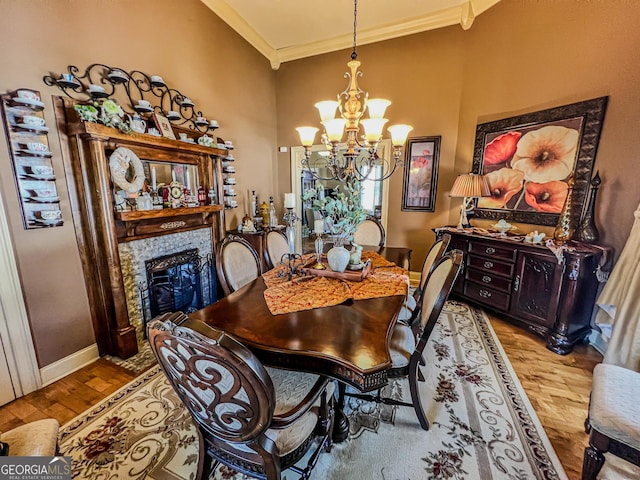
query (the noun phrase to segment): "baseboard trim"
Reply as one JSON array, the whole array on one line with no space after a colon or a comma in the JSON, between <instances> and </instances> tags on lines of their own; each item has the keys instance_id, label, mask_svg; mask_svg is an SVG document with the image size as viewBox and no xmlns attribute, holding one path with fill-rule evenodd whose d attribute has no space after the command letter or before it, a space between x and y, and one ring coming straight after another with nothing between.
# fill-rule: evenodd
<instances>
[{"instance_id":1,"label":"baseboard trim","mask_svg":"<svg viewBox=\"0 0 640 480\"><path fill-rule=\"evenodd\" d=\"M607 348L608 342L606 338L599 332L593 329L588 337L589 343L600 353L604 356Z\"/></svg>"},{"instance_id":2,"label":"baseboard trim","mask_svg":"<svg viewBox=\"0 0 640 480\"><path fill-rule=\"evenodd\" d=\"M97 344L93 344L85 348L40 369L40 373L43 387L52 383L91 363L99 358L99 353Z\"/></svg>"}]
</instances>

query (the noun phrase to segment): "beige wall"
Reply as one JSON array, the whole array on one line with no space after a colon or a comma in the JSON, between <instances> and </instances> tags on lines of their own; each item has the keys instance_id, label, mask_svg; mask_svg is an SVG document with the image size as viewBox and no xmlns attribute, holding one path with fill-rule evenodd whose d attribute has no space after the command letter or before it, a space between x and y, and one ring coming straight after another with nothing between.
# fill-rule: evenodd
<instances>
[{"instance_id":1,"label":"beige wall","mask_svg":"<svg viewBox=\"0 0 640 480\"><path fill-rule=\"evenodd\" d=\"M640 14L640 2L593 2L542 0L538 1L511 0L500 3L478 17L470 30L464 31L458 26L359 47L358 52L364 74L359 85L373 96L387 97L393 101L387 115L391 122L409 122L415 126L412 136L442 135L442 143L435 213L401 212L402 175L393 176L390 195L388 245L413 247L412 269L417 270L433 240L432 228L457 222L460 200L447 197L456 174L470 172L476 124L606 95L610 97L599 149L595 164L603 180L598 199L596 219L603 241L614 246L618 254L630 230L634 210L640 200L640 177L636 166L640 140L636 132L640 102L638 90L640 71L640 32L636 24ZM297 144L294 127L303 124L319 125L313 104L320 99L332 98L347 85L342 76L351 52L347 50L284 64L277 75L278 142L283 145ZM288 189L289 177L284 154L279 154L279 189ZM521 225L525 233L536 226Z\"/></svg>"},{"instance_id":2,"label":"beige wall","mask_svg":"<svg viewBox=\"0 0 640 480\"><path fill-rule=\"evenodd\" d=\"M99 63L161 75L169 85L189 96L208 118L216 118L221 126L216 134L234 142L238 185L252 185L265 196L274 191L275 134L275 74L266 60L198 0L69 1L12 0L0 6L0 92L26 87L40 90L46 103L45 116L49 126L54 125L51 96L59 93L58 89L45 86L41 78L49 72L60 73L71 63L83 69L90 64ZM42 368L95 342L72 221L57 132L52 128L49 137L65 223L63 227L24 231L5 138L0 141L0 192L5 202L39 364ZM235 226L242 215L244 198L240 198L241 206L227 216L228 226Z\"/></svg>"}]
</instances>

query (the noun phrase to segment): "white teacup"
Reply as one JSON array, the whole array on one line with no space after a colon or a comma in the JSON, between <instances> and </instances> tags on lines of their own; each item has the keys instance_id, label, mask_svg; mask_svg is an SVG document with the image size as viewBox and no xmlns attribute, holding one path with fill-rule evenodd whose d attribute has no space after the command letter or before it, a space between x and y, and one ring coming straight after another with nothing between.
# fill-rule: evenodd
<instances>
[{"instance_id":1,"label":"white teacup","mask_svg":"<svg viewBox=\"0 0 640 480\"><path fill-rule=\"evenodd\" d=\"M74 78L73 74L69 73L63 73L62 75L61 73L60 79L61 81L68 82L76 83Z\"/></svg>"},{"instance_id":2,"label":"white teacup","mask_svg":"<svg viewBox=\"0 0 640 480\"><path fill-rule=\"evenodd\" d=\"M34 189L34 193L35 193L37 197L45 198L54 196L54 191L55 190L46 188L48 189L42 188L44 189Z\"/></svg>"},{"instance_id":3,"label":"white teacup","mask_svg":"<svg viewBox=\"0 0 640 480\"><path fill-rule=\"evenodd\" d=\"M25 145L27 145L27 149L34 152L47 152L48 148L47 144L42 143L38 142L29 142Z\"/></svg>"},{"instance_id":4,"label":"white teacup","mask_svg":"<svg viewBox=\"0 0 640 480\"><path fill-rule=\"evenodd\" d=\"M196 118L196 123L200 123L204 124L208 123L207 119L205 118L206 117L200 116Z\"/></svg>"},{"instance_id":5,"label":"white teacup","mask_svg":"<svg viewBox=\"0 0 640 480\"><path fill-rule=\"evenodd\" d=\"M56 220L61 218L61 211L59 210L47 210L43 211L40 211L40 217L45 220Z\"/></svg>"},{"instance_id":6,"label":"white teacup","mask_svg":"<svg viewBox=\"0 0 640 480\"><path fill-rule=\"evenodd\" d=\"M30 90L22 89L21 89L16 92L18 97L24 99L34 101L40 101L40 97L34 92Z\"/></svg>"},{"instance_id":7,"label":"white teacup","mask_svg":"<svg viewBox=\"0 0 640 480\"><path fill-rule=\"evenodd\" d=\"M210 137L206 135L205 135L198 138L198 144L205 146L211 146L213 143L213 139Z\"/></svg>"},{"instance_id":8,"label":"white teacup","mask_svg":"<svg viewBox=\"0 0 640 480\"><path fill-rule=\"evenodd\" d=\"M159 130L155 128L152 127L148 129L148 133L152 135L159 136L160 134Z\"/></svg>"},{"instance_id":9,"label":"white teacup","mask_svg":"<svg viewBox=\"0 0 640 480\"><path fill-rule=\"evenodd\" d=\"M108 76L113 79L113 78L122 79L126 79L127 77L127 75L123 72L120 70L114 69L109 72Z\"/></svg>"},{"instance_id":10,"label":"white teacup","mask_svg":"<svg viewBox=\"0 0 640 480\"><path fill-rule=\"evenodd\" d=\"M213 128L219 128L219 124L217 120L211 120L209 123L210 127Z\"/></svg>"},{"instance_id":11,"label":"white teacup","mask_svg":"<svg viewBox=\"0 0 640 480\"><path fill-rule=\"evenodd\" d=\"M90 93L103 93L105 92L105 88L99 85L93 84L91 84L88 89Z\"/></svg>"},{"instance_id":12,"label":"white teacup","mask_svg":"<svg viewBox=\"0 0 640 480\"><path fill-rule=\"evenodd\" d=\"M34 174L39 175L49 175L53 174L53 169L51 166L45 165L33 165L32 167L31 165L31 170Z\"/></svg>"},{"instance_id":13,"label":"white teacup","mask_svg":"<svg viewBox=\"0 0 640 480\"><path fill-rule=\"evenodd\" d=\"M179 136L180 140L184 141L188 140L188 135L185 133L179 133Z\"/></svg>"},{"instance_id":14,"label":"white teacup","mask_svg":"<svg viewBox=\"0 0 640 480\"><path fill-rule=\"evenodd\" d=\"M31 126L40 127L45 125L45 119L34 115L24 115L22 118L22 123L26 125Z\"/></svg>"},{"instance_id":15,"label":"white teacup","mask_svg":"<svg viewBox=\"0 0 640 480\"><path fill-rule=\"evenodd\" d=\"M180 118L180 114L176 111L169 111L167 114L167 118L171 119L175 119Z\"/></svg>"},{"instance_id":16,"label":"white teacup","mask_svg":"<svg viewBox=\"0 0 640 480\"><path fill-rule=\"evenodd\" d=\"M151 82L154 83L163 84L165 83L162 77L157 75L152 75L151 78Z\"/></svg>"},{"instance_id":17,"label":"white teacup","mask_svg":"<svg viewBox=\"0 0 640 480\"><path fill-rule=\"evenodd\" d=\"M149 108L151 107L151 103L149 101L140 99L142 100L138 100L138 106L144 108Z\"/></svg>"},{"instance_id":18,"label":"white teacup","mask_svg":"<svg viewBox=\"0 0 640 480\"><path fill-rule=\"evenodd\" d=\"M182 105L190 106L194 104L193 103L191 99L187 97L184 97L181 102Z\"/></svg>"}]
</instances>

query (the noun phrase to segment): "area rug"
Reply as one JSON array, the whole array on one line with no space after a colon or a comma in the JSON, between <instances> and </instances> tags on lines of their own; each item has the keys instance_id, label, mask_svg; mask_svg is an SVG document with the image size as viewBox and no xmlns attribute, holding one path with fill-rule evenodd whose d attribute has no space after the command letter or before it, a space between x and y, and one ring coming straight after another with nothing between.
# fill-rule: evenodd
<instances>
[{"instance_id":1,"label":"area rug","mask_svg":"<svg viewBox=\"0 0 640 480\"><path fill-rule=\"evenodd\" d=\"M563 469L513 370L484 313L463 303L447 302L425 352L426 366L423 370L426 381L420 386L424 406L431 423L430 431L422 431L412 408L379 405L354 399L348 399L347 411L350 421L350 434L348 439L322 455L311 476L313 480L329 479L333 480L506 479L567 479ZM73 478L174 480L194 478L198 451L196 430L189 416L156 366L92 409L62 427L60 437L60 452L73 458ZM410 401L408 381L401 379L392 381L385 389L385 395ZM245 478L226 469L217 469L215 479ZM283 478L298 478L290 472L284 472Z\"/></svg>"}]
</instances>

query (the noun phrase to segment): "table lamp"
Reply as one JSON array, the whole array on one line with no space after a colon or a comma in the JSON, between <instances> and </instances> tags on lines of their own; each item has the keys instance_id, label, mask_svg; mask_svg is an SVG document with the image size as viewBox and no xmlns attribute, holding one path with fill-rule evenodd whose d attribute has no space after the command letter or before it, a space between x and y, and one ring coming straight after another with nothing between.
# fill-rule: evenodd
<instances>
[{"instance_id":1,"label":"table lamp","mask_svg":"<svg viewBox=\"0 0 640 480\"><path fill-rule=\"evenodd\" d=\"M479 174L470 173L468 174L462 174L457 177L453 185L449 195L451 197L464 198L463 204L460 211L460 218L457 227L458 230L471 227L467 217L467 212L472 210L473 206L472 202L474 198L490 196L491 194L490 189L485 178Z\"/></svg>"}]
</instances>

